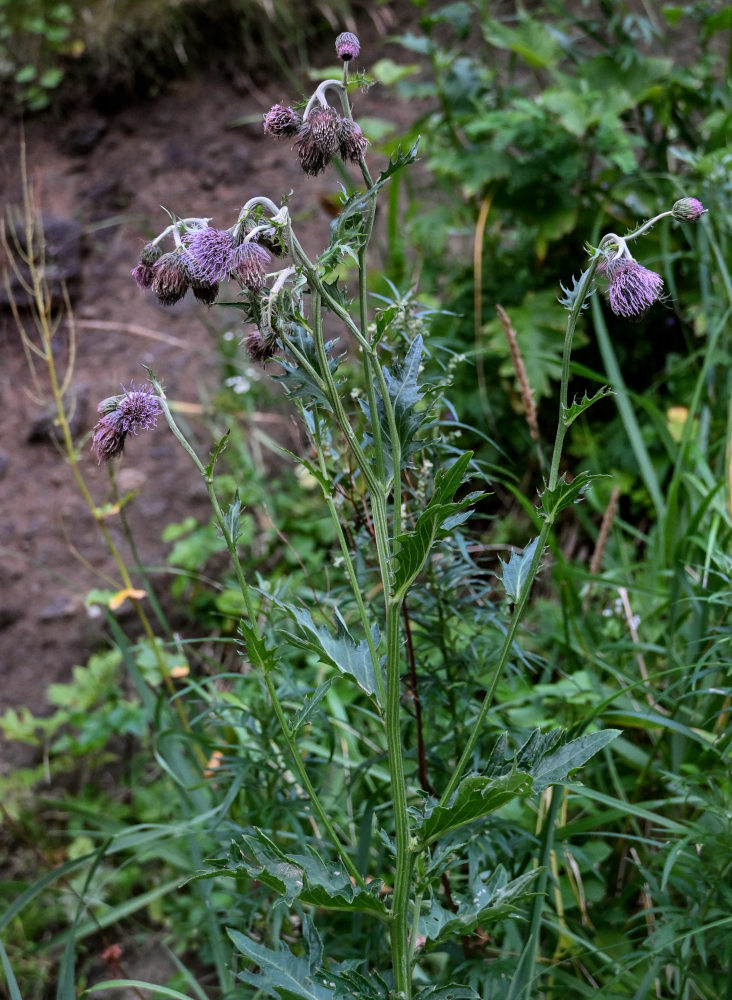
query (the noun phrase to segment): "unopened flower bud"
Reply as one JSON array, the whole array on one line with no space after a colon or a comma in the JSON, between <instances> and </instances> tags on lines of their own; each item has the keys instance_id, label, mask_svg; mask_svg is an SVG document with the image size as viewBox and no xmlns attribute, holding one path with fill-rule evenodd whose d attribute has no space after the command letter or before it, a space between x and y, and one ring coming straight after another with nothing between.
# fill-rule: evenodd
<instances>
[{"instance_id":1,"label":"unopened flower bud","mask_svg":"<svg viewBox=\"0 0 732 1000\"><path fill-rule=\"evenodd\" d=\"M164 254L153 266L153 279L151 285L152 290L162 305L169 306L174 304L183 298L190 285L191 278L189 270L181 252L175 251Z\"/></svg>"},{"instance_id":2,"label":"unopened flower bud","mask_svg":"<svg viewBox=\"0 0 732 1000\"><path fill-rule=\"evenodd\" d=\"M291 108L276 103L264 116L264 133L278 137L295 136L302 125L302 117Z\"/></svg>"},{"instance_id":3,"label":"unopened flower bud","mask_svg":"<svg viewBox=\"0 0 732 1000\"><path fill-rule=\"evenodd\" d=\"M358 37L350 32L343 32L336 37L335 45L337 56L344 61L348 61L358 56L360 49L360 45Z\"/></svg>"},{"instance_id":4,"label":"unopened flower bud","mask_svg":"<svg viewBox=\"0 0 732 1000\"><path fill-rule=\"evenodd\" d=\"M339 131L339 152L342 159L355 163L359 162L363 156L368 146L368 142L359 125L350 119L343 119Z\"/></svg>"},{"instance_id":5,"label":"unopened flower bud","mask_svg":"<svg viewBox=\"0 0 732 1000\"><path fill-rule=\"evenodd\" d=\"M305 173L315 176L324 170L339 149L339 136L343 120L334 108L321 106L312 110L299 131L296 143L300 164Z\"/></svg>"},{"instance_id":6,"label":"unopened flower bud","mask_svg":"<svg viewBox=\"0 0 732 1000\"><path fill-rule=\"evenodd\" d=\"M154 277L153 265L159 260L162 255L162 251L158 245L149 242L141 251L138 263L131 273L138 287L143 290L150 288L152 284Z\"/></svg>"},{"instance_id":7,"label":"unopened flower bud","mask_svg":"<svg viewBox=\"0 0 732 1000\"><path fill-rule=\"evenodd\" d=\"M247 288L257 289L262 287L265 280L267 267L271 260L270 254L259 244L252 242L244 242L236 249L233 269Z\"/></svg>"},{"instance_id":8,"label":"unopened flower bud","mask_svg":"<svg viewBox=\"0 0 732 1000\"><path fill-rule=\"evenodd\" d=\"M219 290L219 283L206 283L193 280L191 284L191 289L196 299L206 305L210 306L214 304L218 296Z\"/></svg>"},{"instance_id":9,"label":"unopened flower bud","mask_svg":"<svg viewBox=\"0 0 732 1000\"><path fill-rule=\"evenodd\" d=\"M672 208L672 215L674 219L683 222L697 222L707 211L699 200L695 198L689 197L676 201Z\"/></svg>"}]
</instances>

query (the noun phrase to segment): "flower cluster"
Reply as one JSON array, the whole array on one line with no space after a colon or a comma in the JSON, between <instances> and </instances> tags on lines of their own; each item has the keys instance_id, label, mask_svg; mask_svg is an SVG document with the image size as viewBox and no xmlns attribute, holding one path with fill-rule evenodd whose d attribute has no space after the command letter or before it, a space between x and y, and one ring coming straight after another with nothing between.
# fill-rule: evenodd
<instances>
[{"instance_id":1,"label":"flower cluster","mask_svg":"<svg viewBox=\"0 0 732 1000\"><path fill-rule=\"evenodd\" d=\"M314 176L324 171L335 155L347 162L360 163L369 144L360 127L350 116L350 110L344 116L327 102L325 94L328 89L337 90L342 97L346 91L345 84L335 80L325 80L317 89L309 101L302 116L292 108L276 103L264 116L264 132L277 138L294 138L299 163L306 174ZM345 64L358 55L360 47L357 37L349 32L343 32L336 40L336 51Z\"/></svg>"},{"instance_id":2,"label":"flower cluster","mask_svg":"<svg viewBox=\"0 0 732 1000\"><path fill-rule=\"evenodd\" d=\"M99 463L110 460L122 454L127 436L156 426L157 418L162 411L160 401L151 388L136 388L133 383L122 394L110 397L100 402L97 409L103 415L93 430L92 449L97 456Z\"/></svg>"},{"instance_id":3,"label":"flower cluster","mask_svg":"<svg viewBox=\"0 0 732 1000\"><path fill-rule=\"evenodd\" d=\"M274 228L261 226L255 221L247 227L239 223L230 230L220 230L209 226L206 220L193 220L198 224L180 238L175 224L156 239L160 240L172 230L176 237L176 248L164 253L157 242L149 243L144 247L132 275L140 289L151 289L162 305L169 306L181 300L190 288L199 301L210 306L217 300L220 283L230 277L237 279L245 288L258 288L263 285L271 258L268 246L279 254L285 249Z\"/></svg>"}]
</instances>

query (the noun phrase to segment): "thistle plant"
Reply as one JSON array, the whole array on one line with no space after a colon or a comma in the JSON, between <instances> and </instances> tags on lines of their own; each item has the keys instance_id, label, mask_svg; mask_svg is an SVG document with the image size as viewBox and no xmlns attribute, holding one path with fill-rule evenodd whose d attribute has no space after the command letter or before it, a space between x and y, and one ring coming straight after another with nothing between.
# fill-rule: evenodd
<instances>
[{"instance_id":1,"label":"thistle plant","mask_svg":"<svg viewBox=\"0 0 732 1000\"><path fill-rule=\"evenodd\" d=\"M488 726L497 686L509 665L521 658L521 628L529 598L560 513L581 499L597 474L561 472L564 439L572 423L609 390L569 402L570 359L576 327L590 296L604 284L610 308L623 318L637 319L662 299L663 279L634 259L628 246L665 216L695 223L705 210L690 197L626 235L606 234L590 252L589 264L560 300L568 311L554 446L536 512L541 531L499 567L506 603L497 611L495 653L474 666L486 684L477 709L464 705L464 730L428 732L419 708L420 667L415 661L409 607L451 563L458 537L487 484L471 453L449 448L434 411L437 389L421 381L429 352L423 325L402 299L371 308L368 257L378 197L393 176L416 160L417 148L397 151L375 180L366 159L368 142L352 114L350 67L361 51L357 37L345 32L335 41L344 76L321 83L301 111L278 103L264 116L264 132L289 143L305 175L320 175L336 157L358 168L360 186L344 192L327 247L313 260L300 243L289 204L277 205L268 194L252 193L228 228L214 228L209 218L173 217L143 250L132 276L168 306L190 291L209 306L235 289L244 325L242 343L255 363L272 362L272 372L299 415L307 449L291 457L319 486L337 547L330 593L321 599L329 614L274 593L248 570L240 543L242 509L238 496L226 507L217 488L217 466L228 439L220 439L208 461L199 456L171 411L161 381L152 371L146 389L131 388L102 402L92 445L100 460L118 457L128 436L153 425L160 412L204 480L245 609L239 624L242 660L260 673L275 718L293 796L307 801L315 833L302 850L278 829L236 828L231 853L198 875L255 879L298 914L289 929L302 931L296 946L271 948L233 924L228 930L240 982L279 998L397 997L477 995L448 972L431 977L429 955L440 944L504 924L511 915L530 914L507 997L529 997L535 980L555 824L562 796L551 791L613 740L619 731L597 729L591 719L581 728L507 736ZM354 819L360 839L335 820L327 787L319 786L303 739L308 724L324 707L335 680L354 685L352 726L369 717L369 739L385 762L389 780L374 777L376 802ZM541 798L538 856L523 870L510 876L495 831L501 806ZM328 912L381 925L387 948L367 961L361 952L327 955L311 914L324 921ZM322 668L296 706L281 683L283 665L303 649ZM334 277L345 260L355 263L355 283L348 289ZM342 342L325 339L334 321L341 325Z\"/></svg>"}]
</instances>

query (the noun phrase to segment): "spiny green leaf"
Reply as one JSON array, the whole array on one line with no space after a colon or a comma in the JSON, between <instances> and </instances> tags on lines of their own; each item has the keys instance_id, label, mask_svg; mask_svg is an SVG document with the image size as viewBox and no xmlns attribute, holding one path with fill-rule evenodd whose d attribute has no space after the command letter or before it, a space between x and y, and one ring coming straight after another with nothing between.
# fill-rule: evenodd
<instances>
[{"instance_id":1,"label":"spiny green leaf","mask_svg":"<svg viewBox=\"0 0 732 1000\"><path fill-rule=\"evenodd\" d=\"M603 748L621 735L622 730L611 729L583 735L562 745L552 753L542 759L532 770L534 781L534 792L539 793L552 784L565 780L571 771L583 765Z\"/></svg>"},{"instance_id":2,"label":"spiny green leaf","mask_svg":"<svg viewBox=\"0 0 732 1000\"><path fill-rule=\"evenodd\" d=\"M314 652L325 662L335 667L342 673L352 676L365 693L375 696L379 692L376 672L367 640L363 639L357 643L353 638L339 612L335 611L336 627L335 637L328 627L315 625L311 616L307 610L271 598L276 605L290 616L302 629L304 636L296 635L289 632L283 632L293 644L299 648ZM379 638L378 628L374 625L372 631L374 646L378 646Z\"/></svg>"},{"instance_id":3,"label":"spiny green leaf","mask_svg":"<svg viewBox=\"0 0 732 1000\"><path fill-rule=\"evenodd\" d=\"M235 546L241 533L241 524L240 517L242 506L238 490L237 490L234 498L227 511L224 515L224 524L223 529L227 543Z\"/></svg>"},{"instance_id":4,"label":"spiny green leaf","mask_svg":"<svg viewBox=\"0 0 732 1000\"><path fill-rule=\"evenodd\" d=\"M214 467L218 459L225 449L228 443L230 432L228 429L225 434L221 437L215 446L208 464L205 469L206 475L210 478L213 474Z\"/></svg>"},{"instance_id":5,"label":"spiny green leaf","mask_svg":"<svg viewBox=\"0 0 732 1000\"><path fill-rule=\"evenodd\" d=\"M547 488L541 493L541 502L540 515L552 521L561 510L574 503L581 501L585 492L594 480L606 477L601 474L595 474L584 471L574 477L571 482L567 482L566 474L562 475L555 489L551 490Z\"/></svg>"},{"instance_id":6,"label":"spiny green leaf","mask_svg":"<svg viewBox=\"0 0 732 1000\"><path fill-rule=\"evenodd\" d=\"M399 171L416 160L420 139L419 136L410 149L405 154L402 150L401 146L393 153L387 166L380 174L378 178L370 188L364 192L357 193L346 201L338 218L338 228L341 229L350 215L363 210L380 189Z\"/></svg>"},{"instance_id":7,"label":"spiny green leaf","mask_svg":"<svg viewBox=\"0 0 732 1000\"><path fill-rule=\"evenodd\" d=\"M400 467L404 467L415 449L414 436L426 417L425 411L418 412L416 408L424 395L418 381L422 359L423 341L421 335L417 335L412 342L403 362L394 367L393 372L383 369L384 380L393 411L400 458ZM374 386L377 403L378 418L388 479L394 475L394 444L382 394L378 383ZM362 409L373 427L374 418L366 401L361 400Z\"/></svg>"},{"instance_id":8,"label":"spiny green leaf","mask_svg":"<svg viewBox=\"0 0 732 1000\"><path fill-rule=\"evenodd\" d=\"M439 470L436 475L433 494L428 504L418 517L414 529L397 537L400 546L397 556L398 564L394 579L395 594L401 598L422 569L436 540L446 537L458 525L471 515L465 508L487 494L481 493L472 493L461 501L453 502L453 498L462 481L472 457L472 451L463 455L447 470Z\"/></svg>"},{"instance_id":9,"label":"spiny green leaf","mask_svg":"<svg viewBox=\"0 0 732 1000\"><path fill-rule=\"evenodd\" d=\"M602 386L591 398L585 393L580 401L574 400L571 405L563 409L562 419L565 426L568 427L584 412L597 401L608 396L615 395L614 390L606 386Z\"/></svg>"},{"instance_id":10,"label":"spiny green leaf","mask_svg":"<svg viewBox=\"0 0 732 1000\"><path fill-rule=\"evenodd\" d=\"M334 682L335 677L330 677L320 684L312 694L306 697L301 707L296 714L291 724L290 729L293 736L299 728L310 720L316 711L322 700Z\"/></svg>"},{"instance_id":11,"label":"spiny green leaf","mask_svg":"<svg viewBox=\"0 0 732 1000\"><path fill-rule=\"evenodd\" d=\"M509 882L505 869L500 864L485 881L480 877L471 883L472 899L468 902L461 900L457 912L445 909L434 899L428 912L419 918L419 933L432 941L441 941L457 935L469 934L478 926L504 919L513 913L519 900L526 897L531 884L542 871L538 868L528 872Z\"/></svg>"},{"instance_id":12,"label":"spiny green leaf","mask_svg":"<svg viewBox=\"0 0 732 1000\"><path fill-rule=\"evenodd\" d=\"M289 397L299 399L306 404L318 403L330 410L330 404L323 391L321 383L317 376L320 364L315 343L309 331L299 324L293 323L288 326L286 334L294 349L304 357L316 374L315 377L295 356L280 359L281 373L273 377L275 381L281 382ZM328 357L328 363L331 373L335 374L339 364L338 358ZM332 342L326 345L326 352L332 347Z\"/></svg>"},{"instance_id":13,"label":"spiny green leaf","mask_svg":"<svg viewBox=\"0 0 732 1000\"><path fill-rule=\"evenodd\" d=\"M317 982L308 957L295 957L284 944L276 951L259 944L232 928L228 928L227 933L238 952L259 968L257 974L246 970L238 973L238 978L269 996L285 1000L333 1000L333 990L326 986L321 976L321 982Z\"/></svg>"},{"instance_id":14,"label":"spiny green leaf","mask_svg":"<svg viewBox=\"0 0 732 1000\"><path fill-rule=\"evenodd\" d=\"M479 994L470 987L453 984L443 986L432 986L424 988L418 991L416 995L416 1000L479 1000Z\"/></svg>"},{"instance_id":15,"label":"spiny green leaf","mask_svg":"<svg viewBox=\"0 0 732 1000\"><path fill-rule=\"evenodd\" d=\"M423 847L452 830L490 814L514 798L525 795L531 791L532 785L531 777L528 773L515 770L508 774L496 777L489 777L485 775L470 775L462 780L450 801L447 805L429 803L425 809L425 816L416 834Z\"/></svg>"},{"instance_id":16,"label":"spiny green leaf","mask_svg":"<svg viewBox=\"0 0 732 1000\"><path fill-rule=\"evenodd\" d=\"M521 554L513 552L507 563L500 559L502 567L502 581L508 595L514 603L518 601L524 589L529 583L529 570L534 557L538 541L538 536L526 546Z\"/></svg>"},{"instance_id":17,"label":"spiny green leaf","mask_svg":"<svg viewBox=\"0 0 732 1000\"><path fill-rule=\"evenodd\" d=\"M343 865L326 862L311 847L308 854L285 854L262 830L256 830L254 835L245 835L232 847L231 858L234 867L222 869L217 863L215 874L239 874L242 866L250 877L256 879L282 895L289 906L296 899L305 904L325 909L356 912L365 912L385 920L389 914L379 895L383 883L374 879L365 890L353 884Z\"/></svg>"}]
</instances>

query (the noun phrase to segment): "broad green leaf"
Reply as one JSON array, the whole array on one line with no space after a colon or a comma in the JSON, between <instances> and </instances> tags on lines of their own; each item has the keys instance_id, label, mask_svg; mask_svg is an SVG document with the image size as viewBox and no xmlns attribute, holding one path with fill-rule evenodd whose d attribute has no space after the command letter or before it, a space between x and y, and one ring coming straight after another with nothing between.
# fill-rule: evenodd
<instances>
[{"instance_id":1,"label":"broad green leaf","mask_svg":"<svg viewBox=\"0 0 732 1000\"><path fill-rule=\"evenodd\" d=\"M450 831L466 824L485 817L516 797L525 795L531 791L532 783L530 775L520 770L496 778L483 775L471 775L463 779L448 804L428 804L421 825L415 832L422 846L426 846Z\"/></svg>"},{"instance_id":2,"label":"broad green leaf","mask_svg":"<svg viewBox=\"0 0 732 1000\"><path fill-rule=\"evenodd\" d=\"M479 1000L479 994L470 987L454 984L439 987L435 986L426 987L418 991L416 995L416 1000Z\"/></svg>"},{"instance_id":3,"label":"broad green leaf","mask_svg":"<svg viewBox=\"0 0 732 1000\"><path fill-rule=\"evenodd\" d=\"M391 995L388 986L378 972L371 970L366 974L354 969L349 969L331 963L328 967L328 974L329 982L335 982L335 1000L388 1000Z\"/></svg>"},{"instance_id":4,"label":"broad green leaf","mask_svg":"<svg viewBox=\"0 0 732 1000\"><path fill-rule=\"evenodd\" d=\"M500 864L487 880L477 879L471 884L471 902L461 901L456 912L444 908L434 899L428 912L419 918L419 933L432 941L440 941L455 936L469 934L478 926L504 919L515 912L517 903L528 894L529 887L543 869L536 868L509 882L507 872Z\"/></svg>"},{"instance_id":5,"label":"broad green leaf","mask_svg":"<svg viewBox=\"0 0 732 1000\"><path fill-rule=\"evenodd\" d=\"M385 920L389 914L379 895L382 883L377 880L372 881L366 890L354 885L343 865L325 862L312 848L308 854L285 854L262 830L256 830L255 835L245 835L232 847L231 856L234 868L222 868L218 863L213 874L239 874L242 866L248 875L282 895L289 906L296 899L305 904L325 909L367 913Z\"/></svg>"},{"instance_id":6,"label":"broad green leaf","mask_svg":"<svg viewBox=\"0 0 732 1000\"><path fill-rule=\"evenodd\" d=\"M562 415L562 419L565 426L568 427L585 411L596 402L602 399L615 394L613 390L607 386L603 386L589 398L585 392L581 400L577 401L576 398L569 407L564 408Z\"/></svg>"},{"instance_id":7,"label":"broad green leaf","mask_svg":"<svg viewBox=\"0 0 732 1000\"><path fill-rule=\"evenodd\" d=\"M453 502L453 498L462 481L472 456L472 451L463 455L447 470L441 470L436 473L433 496L420 514L413 530L397 537L400 547L397 553L398 564L394 579L394 588L397 596L402 597L421 571L436 540L447 536L459 524L471 515L465 508L486 494L474 493L457 502Z\"/></svg>"},{"instance_id":8,"label":"broad green leaf","mask_svg":"<svg viewBox=\"0 0 732 1000\"><path fill-rule=\"evenodd\" d=\"M585 734L562 745L553 752L543 758L532 771L534 782L533 791L539 793L552 784L565 780L571 771L583 765L603 748L621 735L622 730L609 729L600 732Z\"/></svg>"},{"instance_id":9,"label":"broad green leaf","mask_svg":"<svg viewBox=\"0 0 732 1000\"><path fill-rule=\"evenodd\" d=\"M246 970L238 973L238 978L266 995L285 1000L332 1000L334 994L332 989L325 985L325 981L322 976L317 977L320 981L316 982L315 970L311 968L310 958L294 956L284 944L276 951L255 942L231 927L226 930L232 942L239 953L258 967L259 971L255 973Z\"/></svg>"},{"instance_id":10,"label":"broad green leaf","mask_svg":"<svg viewBox=\"0 0 732 1000\"><path fill-rule=\"evenodd\" d=\"M518 601L529 582L529 571L535 554L538 541L538 536L526 546L521 554L513 552L508 562L500 560L502 567L502 581L508 595L514 603Z\"/></svg>"},{"instance_id":11,"label":"broad green leaf","mask_svg":"<svg viewBox=\"0 0 732 1000\"><path fill-rule=\"evenodd\" d=\"M571 482L566 481L566 473L563 474L554 490L545 489L541 495L541 507L539 512L541 516L553 521L557 514L566 507L581 501L585 492L594 481L606 477L600 474L595 474L584 471L576 475Z\"/></svg>"},{"instance_id":12,"label":"broad green leaf","mask_svg":"<svg viewBox=\"0 0 732 1000\"><path fill-rule=\"evenodd\" d=\"M378 689L376 672L367 640L363 639L358 643L354 640L340 614L336 611L336 632L335 637L328 627L315 625L309 611L273 599L274 603L283 610L299 625L303 632L303 636L283 631L290 641L299 648L314 652L325 662L354 678L359 686L368 694L376 696ZM372 632L374 645L378 646L379 638L378 629L374 625Z\"/></svg>"}]
</instances>

